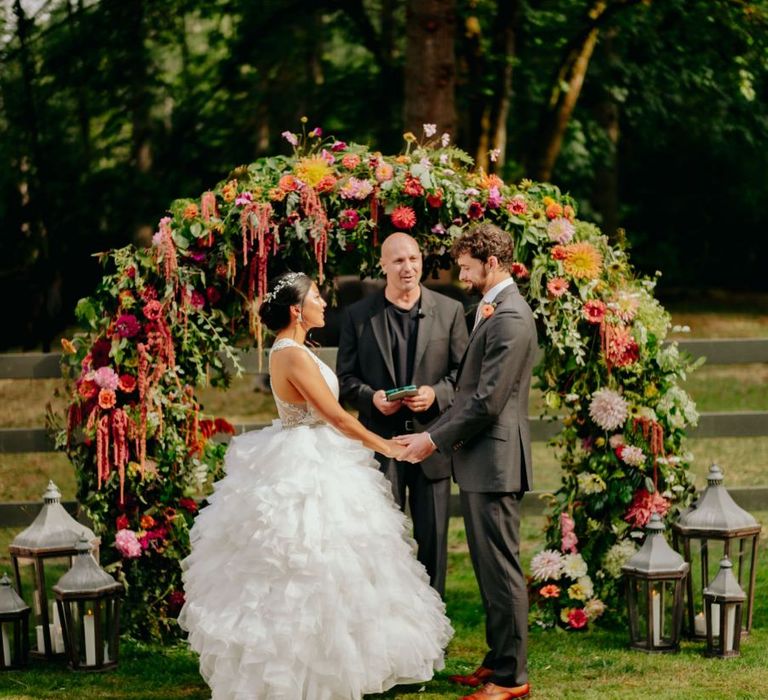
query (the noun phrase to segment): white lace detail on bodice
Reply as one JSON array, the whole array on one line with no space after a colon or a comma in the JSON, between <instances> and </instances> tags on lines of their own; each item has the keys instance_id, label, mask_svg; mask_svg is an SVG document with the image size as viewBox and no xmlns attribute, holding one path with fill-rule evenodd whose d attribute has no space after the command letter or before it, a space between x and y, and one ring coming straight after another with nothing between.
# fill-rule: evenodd
<instances>
[{"instance_id":1,"label":"white lace detail on bodice","mask_svg":"<svg viewBox=\"0 0 768 700\"><path fill-rule=\"evenodd\" d=\"M305 425L315 425L324 423L322 418L311 405L304 403L293 403L282 400L272 388L272 393L283 428L288 428ZM333 370L323 362L307 347L289 339L279 339L273 345L270 351L270 375L271 373L271 358L274 353L289 347L297 347L307 352L317 365L323 377L334 395L338 400L339 392L338 380Z\"/></svg>"}]
</instances>

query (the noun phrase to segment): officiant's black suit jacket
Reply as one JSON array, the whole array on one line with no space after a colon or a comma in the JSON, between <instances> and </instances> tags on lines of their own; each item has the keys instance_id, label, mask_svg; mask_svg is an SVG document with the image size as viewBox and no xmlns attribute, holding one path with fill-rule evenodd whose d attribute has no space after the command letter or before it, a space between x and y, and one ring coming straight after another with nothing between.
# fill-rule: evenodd
<instances>
[{"instance_id":1,"label":"officiant's black suit jacket","mask_svg":"<svg viewBox=\"0 0 768 700\"><path fill-rule=\"evenodd\" d=\"M404 432L402 410L391 416L384 416L373 405L373 394L380 389L396 388L394 362L385 313L386 301L383 290L362 299L343 310L337 364L341 398L358 410L360 421L370 430L387 438ZM467 343L467 330L463 307L459 302L422 286L412 383L418 386L429 385L435 390L436 399L429 411L414 415L414 428L418 433L450 406L454 396L454 384L458 367ZM450 455L436 454L421 463L425 475L430 479L446 478L451 475Z\"/></svg>"}]
</instances>

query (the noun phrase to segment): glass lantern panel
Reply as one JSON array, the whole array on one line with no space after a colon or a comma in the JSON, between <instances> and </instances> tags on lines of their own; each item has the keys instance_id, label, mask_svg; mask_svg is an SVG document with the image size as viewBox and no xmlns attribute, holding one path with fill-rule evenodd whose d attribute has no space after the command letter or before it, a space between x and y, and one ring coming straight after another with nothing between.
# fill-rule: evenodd
<instances>
[{"instance_id":1,"label":"glass lantern panel","mask_svg":"<svg viewBox=\"0 0 768 700\"><path fill-rule=\"evenodd\" d=\"M114 600L109 599L72 600L68 602L73 628L73 637L76 642L75 656L79 667L88 667L99 666L115 661L116 657L114 634Z\"/></svg>"},{"instance_id":2,"label":"glass lantern panel","mask_svg":"<svg viewBox=\"0 0 768 700\"><path fill-rule=\"evenodd\" d=\"M719 571L720 562L726 553L725 540L692 538L690 542L690 554L691 558L689 574L690 578L689 588L692 592L692 603L694 619L694 633L698 636L705 636L703 589L710 584Z\"/></svg>"},{"instance_id":3,"label":"glass lantern panel","mask_svg":"<svg viewBox=\"0 0 768 700\"><path fill-rule=\"evenodd\" d=\"M713 643L715 647L720 648L726 653L734 651L736 628L736 621L737 603L715 603L711 604L712 629ZM725 636L724 645L721 644L720 636L724 628Z\"/></svg>"},{"instance_id":4,"label":"glass lantern panel","mask_svg":"<svg viewBox=\"0 0 768 700\"><path fill-rule=\"evenodd\" d=\"M17 634L21 627L21 622L2 622L0 625L0 654L2 654L0 661L0 668L5 667L10 667L16 665L20 660L16 658L17 638Z\"/></svg>"}]
</instances>

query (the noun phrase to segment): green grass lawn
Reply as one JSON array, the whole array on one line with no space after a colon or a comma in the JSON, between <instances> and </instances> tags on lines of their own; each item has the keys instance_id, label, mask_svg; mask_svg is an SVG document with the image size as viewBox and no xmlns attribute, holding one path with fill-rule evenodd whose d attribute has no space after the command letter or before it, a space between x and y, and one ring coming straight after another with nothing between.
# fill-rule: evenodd
<instances>
[{"instance_id":1,"label":"green grass lawn","mask_svg":"<svg viewBox=\"0 0 768 700\"><path fill-rule=\"evenodd\" d=\"M717 698L765 698L768 685L768 598L763 594L768 584L768 551L760 552L753 634L742 643L742 656L726 660L704 658L702 643L684 642L680 654L651 655L627 649L628 635L624 629L607 629L596 626L585 632L531 630L529 667L534 699L543 700L575 699L634 700L677 698L689 700ZM161 700L210 698L208 690L198 673L196 657L182 645L165 647L127 642L123 644L119 664L115 670L96 674L70 672L62 663L34 661L28 670L0 673L0 697L12 700L52 699L87 700L106 698L117 700ZM448 649L446 669L425 685L398 688L376 698L417 699L445 699L461 697L461 692L447 680L449 675L474 669L485 651L482 607L465 544L464 532L460 519L452 519L446 608L457 632ZM522 555L526 565L541 543L542 517L525 518L522 528ZM754 514L764 525L768 523L768 511ZM4 531L1 545L5 546L9 533Z\"/></svg>"}]
</instances>

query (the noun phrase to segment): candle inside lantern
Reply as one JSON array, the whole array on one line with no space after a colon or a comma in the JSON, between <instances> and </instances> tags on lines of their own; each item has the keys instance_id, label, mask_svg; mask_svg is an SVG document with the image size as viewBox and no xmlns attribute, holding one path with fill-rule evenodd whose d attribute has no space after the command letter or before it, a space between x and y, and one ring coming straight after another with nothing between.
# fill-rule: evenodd
<instances>
[{"instance_id":1,"label":"candle inside lantern","mask_svg":"<svg viewBox=\"0 0 768 700\"><path fill-rule=\"evenodd\" d=\"M54 600L51 604L51 618L53 622L50 628L51 634L51 642L54 653L62 653L66 650L64 649L63 634L57 605Z\"/></svg>"},{"instance_id":2,"label":"candle inside lantern","mask_svg":"<svg viewBox=\"0 0 768 700\"><path fill-rule=\"evenodd\" d=\"M661 611L661 597L657 591L653 591L652 596L652 615L653 637L653 642L654 646L659 646L661 643L661 624L662 620Z\"/></svg>"},{"instance_id":3,"label":"candle inside lantern","mask_svg":"<svg viewBox=\"0 0 768 700\"><path fill-rule=\"evenodd\" d=\"M43 629L42 625L36 625L36 631L37 651L41 653L45 652Z\"/></svg>"},{"instance_id":4,"label":"candle inside lantern","mask_svg":"<svg viewBox=\"0 0 768 700\"><path fill-rule=\"evenodd\" d=\"M6 623L2 623L0 626L0 633L2 637L3 661L6 666L9 666L11 663L10 646L10 639Z\"/></svg>"},{"instance_id":5,"label":"candle inside lantern","mask_svg":"<svg viewBox=\"0 0 768 700\"><path fill-rule=\"evenodd\" d=\"M704 613L700 612L695 616L694 621L694 632L696 636L706 636L706 623Z\"/></svg>"},{"instance_id":6,"label":"candle inside lantern","mask_svg":"<svg viewBox=\"0 0 768 700\"><path fill-rule=\"evenodd\" d=\"M86 666L92 666L96 664L95 620L91 610L88 610L86 614L83 618L83 624L85 639Z\"/></svg>"},{"instance_id":7,"label":"candle inside lantern","mask_svg":"<svg viewBox=\"0 0 768 700\"><path fill-rule=\"evenodd\" d=\"M725 612L725 635L726 633L725 642L725 651L732 651L734 646L734 635L735 613L735 605L727 605Z\"/></svg>"},{"instance_id":8,"label":"candle inside lantern","mask_svg":"<svg viewBox=\"0 0 768 700\"><path fill-rule=\"evenodd\" d=\"M711 604L712 634L713 638L719 638L720 634L720 604Z\"/></svg>"}]
</instances>

